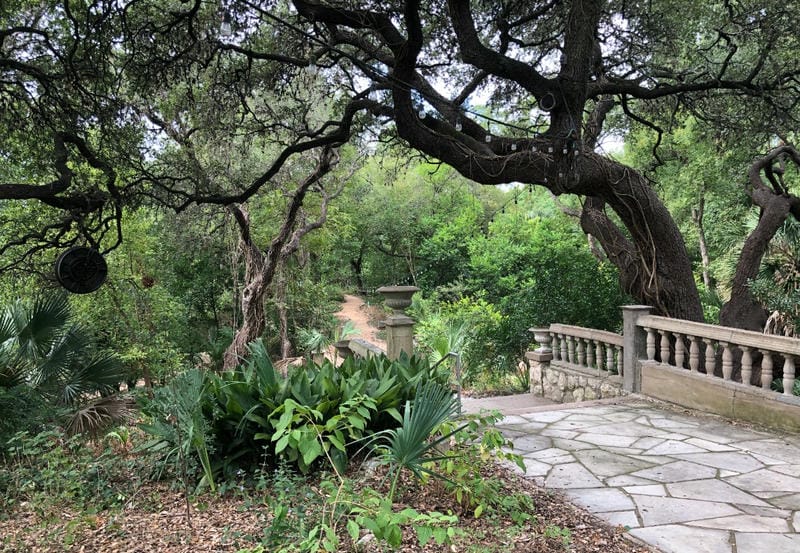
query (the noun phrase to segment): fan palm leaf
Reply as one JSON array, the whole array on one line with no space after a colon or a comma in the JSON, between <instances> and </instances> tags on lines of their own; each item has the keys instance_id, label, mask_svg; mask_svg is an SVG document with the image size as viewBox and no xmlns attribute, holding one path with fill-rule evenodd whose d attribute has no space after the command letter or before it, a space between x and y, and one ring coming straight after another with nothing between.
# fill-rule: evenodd
<instances>
[{"instance_id":1,"label":"fan palm leaf","mask_svg":"<svg viewBox=\"0 0 800 553\"><path fill-rule=\"evenodd\" d=\"M30 305L18 300L6 306L0 313L0 385L9 386L25 383L40 390L45 395L62 403L74 403L84 397L98 392L105 395L114 390L117 384L124 379L125 373L121 364L111 355L90 357L94 345L81 327L70 323L70 312L66 294L40 295Z\"/></svg>"},{"instance_id":2,"label":"fan palm leaf","mask_svg":"<svg viewBox=\"0 0 800 553\"><path fill-rule=\"evenodd\" d=\"M460 407L458 399L453 396L450 390L434 381L428 381L418 386L413 401L406 403L401 426L395 429L385 431L376 437L375 441L380 445L384 459L394 466L395 476L390 494L393 498L401 469L407 469L416 477L422 479L425 474L440 476L424 466L428 463L444 457L434 454L440 444L465 427L461 426L450 432L432 439L438 429L446 422L457 416Z\"/></svg>"},{"instance_id":3,"label":"fan palm leaf","mask_svg":"<svg viewBox=\"0 0 800 553\"><path fill-rule=\"evenodd\" d=\"M67 435L85 434L94 438L109 428L128 422L132 419L135 412L133 403L130 399L117 396L109 396L95 399L77 409L71 416L66 426Z\"/></svg>"},{"instance_id":4,"label":"fan palm leaf","mask_svg":"<svg viewBox=\"0 0 800 553\"><path fill-rule=\"evenodd\" d=\"M87 362L72 365L62 373L59 387L60 391L59 402L66 404L75 403L83 397L96 393L103 395L108 395L118 390L119 383L124 380L127 374L117 358L111 355L103 355L92 358Z\"/></svg>"},{"instance_id":5,"label":"fan palm leaf","mask_svg":"<svg viewBox=\"0 0 800 553\"><path fill-rule=\"evenodd\" d=\"M12 309L12 315L16 329L16 338L20 353L24 358L35 359L46 357L50 352L54 344L58 342L69 322L70 313L66 295L62 294L53 295L40 295L34 301L32 307L28 309L20 302L14 302Z\"/></svg>"}]
</instances>

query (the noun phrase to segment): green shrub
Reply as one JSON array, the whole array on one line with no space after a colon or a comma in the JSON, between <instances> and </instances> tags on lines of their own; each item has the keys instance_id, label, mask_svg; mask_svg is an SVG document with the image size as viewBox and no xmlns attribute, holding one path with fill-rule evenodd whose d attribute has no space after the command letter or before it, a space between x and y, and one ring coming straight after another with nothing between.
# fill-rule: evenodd
<instances>
[{"instance_id":1,"label":"green shrub","mask_svg":"<svg viewBox=\"0 0 800 553\"><path fill-rule=\"evenodd\" d=\"M0 385L0 455L2 455L6 442L15 434L19 432L26 432L33 435L37 434L53 423L59 416L62 411L47 400L39 393L27 384L23 384L7 388Z\"/></svg>"},{"instance_id":2,"label":"green shrub","mask_svg":"<svg viewBox=\"0 0 800 553\"><path fill-rule=\"evenodd\" d=\"M183 446L179 434L180 410L169 404L184 405L182 397L156 392L157 402L143 399L142 412L151 419L142 428L157 438L158 450L165 456L180 451L187 455L192 448L185 442L202 428L204 437L203 448L193 451L204 467L203 449L207 451L212 472L227 477L240 469L250 470L266 463L272 466L284 461L307 473L318 462L328 462L341 471L352 454L363 446L360 442L364 437L391 427L401 420L403 405L414 396L419 383L432 380L446 386L450 374L440 367L431 367L427 360L414 357L391 361L384 357L365 359L348 358L337 368L327 360L320 365L309 362L295 369L284 377L274 369L263 342L255 341L250 346L250 356L247 362L233 371L201 374L202 382L192 387L195 400L188 412L202 414L202 420L187 417L182 431Z\"/></svg>"}]
</instances>

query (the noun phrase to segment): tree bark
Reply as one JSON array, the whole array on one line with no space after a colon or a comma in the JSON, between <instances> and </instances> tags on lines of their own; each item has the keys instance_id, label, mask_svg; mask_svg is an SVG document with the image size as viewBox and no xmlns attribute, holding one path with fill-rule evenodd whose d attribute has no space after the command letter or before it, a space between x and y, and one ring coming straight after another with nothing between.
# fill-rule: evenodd
<instances>
[{"instance_id":1,"label":"tree bark","mask_svg":"<svg viewBox=\"0 0 800 553\"><path fill-rule=\"evenodd\" d=\"M249 220L241 206L234 205L229 208L234 215L239 226L242 249L245 261L245 284L241 297L242 325L236 332L232 342L225 352L223 359L223 370L230 370L237 366L246 355L248 344L260 336L265 328L264 305L264 297L267 289L274 279L278 265L295 251L299 247L301 238L310 231L322 226L327 216L327 203L338 194L330 195L320 188L323 198L320 219L292 232L306 195L311 188L338 163L338 155L335 149L327 147L322 150L315 170L300 183L292 196L278 234L275 236L265 254L254 244L250 233Z\"/></svg>"},{"instance_id":2,"label":"tree bark","mask_svg":"<svg viewBox=\"0 0 800 553\"><path fill-rule=\"evenodd\" d=\"M280 338L281 358L285 359L291 356L292 345L289 339L289 332L288 315L286 301L286 287L287 285L284 271L285 267L283 263L278 271L278 276L275 287L275 303L279 321L279 334Z\"/></svg>"},{"instance_id":3,"label":"tree bark","mask_svg":"<svg viewBox=\"0 0 800 553\"><path fill-rule=\"evenodd\" d=\"M750 291L749 284L757 275L763 258L771 240L790 214L796 218L800 217L800 198L790 194L772 175L772 165L787 157L800 167L800 153L793 146L784 145L770 151L766 156L755 161L749 171L748 193L754 204L761 208L758 224L745 241L741 252L732 284L730 300L723 306L720 315L720 324L761 332L767 320L768 313L754 297ZM767 186L762 177L763 172L772 186Z\"/></svg>"}]
</instances>

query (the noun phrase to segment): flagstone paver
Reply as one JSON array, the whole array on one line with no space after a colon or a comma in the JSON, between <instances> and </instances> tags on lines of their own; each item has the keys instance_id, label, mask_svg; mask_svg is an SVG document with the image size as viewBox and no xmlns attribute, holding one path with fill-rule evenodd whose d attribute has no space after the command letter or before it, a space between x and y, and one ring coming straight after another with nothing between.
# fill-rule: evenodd
<instances>
[{"instance_id":1,"label":"flagstone paver","mask_svg":"<svg viewBox=\"0 0 800 553\"><path fill-rule=\"evenodd\" d=\"M800 553L800 436L753 430L715 418L698 416L661 407L654 403L635 398L622 401L536 407L531 413L523 413L517 404L513 415L507 416L498 426L515 442L515 450L523 456L529 475L548 488L564 491L567 497L609 523L627 528L631 535L669 553Z\"/></svg>"}]
</instances>

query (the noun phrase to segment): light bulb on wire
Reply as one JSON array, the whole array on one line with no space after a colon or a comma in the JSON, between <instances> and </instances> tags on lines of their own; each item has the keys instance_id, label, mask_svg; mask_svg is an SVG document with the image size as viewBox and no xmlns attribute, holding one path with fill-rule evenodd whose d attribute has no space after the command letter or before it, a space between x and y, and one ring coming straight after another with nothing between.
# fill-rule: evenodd
<instances>
[{"instance_id":1,"label":"light bulb on wire","mask_svg":"<svg viewBox=\"0 0 800 553\"><path fill-rule=\"evenodd\" d=\"M232 24L230 12L227 9L223 14L222 21L220 27L220 34L223 36L228 37L232 35Z\"/></svg>"}]
</instances>

